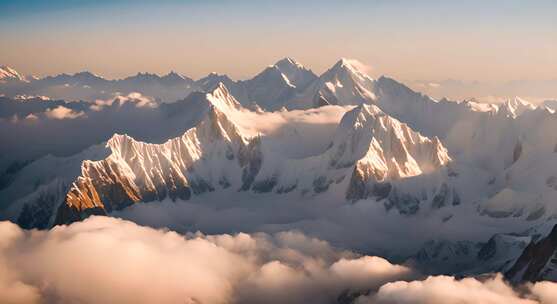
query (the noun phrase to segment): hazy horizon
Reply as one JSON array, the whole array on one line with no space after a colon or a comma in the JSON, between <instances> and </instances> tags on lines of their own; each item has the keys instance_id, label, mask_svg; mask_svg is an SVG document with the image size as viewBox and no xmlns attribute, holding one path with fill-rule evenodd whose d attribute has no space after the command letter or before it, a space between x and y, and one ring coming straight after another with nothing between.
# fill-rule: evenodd
<instances>
[{"instance_id":1,"label":"hazy horizon","mask_svg":"<svg viewBox=\"0 0 557 304\"><path fill-rule=\"evenodd\" d=\"M515 80L539 81L556 79L557 23L553 17L557 4L550 1L525 2L521 1L470 1L463 3L432 1L413 2L409 1L356 1L348 3L336 1L284 2L215 1L210 3L199 1L164 1L156 4L143 1L72 1L19 1L15 3L0 1L0 35L4 43L0 51L1 64L10 66L23 73L41 76L87 70L108 78L119 78L140 72L166 73L173 70L198 79L214 71L227 74L235 79L247 79L285 55L293 58L320 74L341 57L355 58L371 67L369 74L373 77L387 75L404 80L442 81L447 79L500 83Z\"/></svg>"}]
</instances>

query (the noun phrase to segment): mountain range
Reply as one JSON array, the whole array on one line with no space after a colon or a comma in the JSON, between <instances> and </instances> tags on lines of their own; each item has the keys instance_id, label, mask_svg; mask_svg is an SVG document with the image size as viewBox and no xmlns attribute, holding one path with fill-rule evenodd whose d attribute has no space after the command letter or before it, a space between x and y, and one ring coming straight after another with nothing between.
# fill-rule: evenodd
<instances>
[{"instance_id":1,"label":"mountain range","mask_svg":"<svg viewBox=\"0 0 557 304\"><path fill-rule=\"evenodd\" d=\"M557 113L549 107L536 107L518 97L498 106L470 101L437 100L412 90L388 76L372 79L347 59L341 59L319 77L291 58L284 58L247 81L238 81L214 73L196 81L173 72L163 76L145 73L119 80L107 80L88 72L41 78L22 77L13 68L1 67L0 121L13 133L32 134L40 127L44 141L76 141L55 152L48 148L32 153L25 151L26 145L3 152L4 173L0 178L0 216L25 228L44 228L80 221L92 215L110 215L150 222L157 215L149 208L166 208L161 225L189 231L201 228L216 232L301 230L337 245L412 263L425 272L468 275L499 271L518 281L553 279L556 250L554 227L557 209ZM167 213L182 206L189 208L174 222ZM93 137L85 134L103 118L105 127ZM215 222L200 222L202 215L209 216L209 209Z\"/></svg>"}]
</instances>

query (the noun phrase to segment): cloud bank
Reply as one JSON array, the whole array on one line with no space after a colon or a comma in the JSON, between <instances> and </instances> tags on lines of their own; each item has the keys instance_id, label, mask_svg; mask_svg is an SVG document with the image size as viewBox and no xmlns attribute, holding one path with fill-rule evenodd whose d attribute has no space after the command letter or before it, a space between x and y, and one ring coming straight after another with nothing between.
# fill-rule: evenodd
<instances>
[{"instance_id":1,"label":"cloud bank","mask_svg":"<svg viewBox=\"0 0 557 304\"><path fill-rule=\"evenodd\" d=\"M345 290L357 291L377 288L387 281L412 277L414 272L403 266L394 265L379 257L359 257L352 253L336 250L327 243L295 232L286 232L273 235L259 234L213 235L192 234L183 236L173 232L143 227L130 222L108 217L95 217L69 226L59 226L49 231L25 231L8 222L0 223L0 262L5 270L0 273L0 292L0 302L23 303L57 302L68 303L227 303L305 303L311 300L323 303L332 301Z\"/></svg>"},{"instance_id":2,"label":"cloud bank","mask_svg":"<svg viewBox=\"0 0 557 304\"><path fill-rule=\"evenodd\" d=\"M0 222L0 291L0 302L5 303L287 303L522 303L551 303L557 295L555 283L543 282L528 286L523 293L516 292L503 281L500 275L481 281L470 278L459 280L442 276L418 280L418 274L407 267L393 264L379 257L363 256L333 248L327 243L296 232L284 232L272 235L266 234L205 235L198 233L184 236L168 230L156 230L118 219L105 217L94 217L68 226L58 226L49 231L26 231L8 222Z\"/></svg>"},{"instance_id":3,"label":"cloud bank","mask_svg":"<svg viewBox=\"0 0 557 304\"><path fill-rule=\"evenodd\" d=\"M161 106L151 98L135 92L124 96L119 96L105 100L97 100L92 103L79 102L47 101L34 99L23 102L18 100L4 99L0 100L0 163L0 175L4 172L5 168L14 162L22 163L39 158L47 154L52 154L56 156L69 156L89 147L106 141L115 133L125 133L140 139L152 142L161 142L167 139L180 135L187 129L193 126L194 118L201 111L195 109L194 103L189 104L188 100L178 102L174 104ZM73 140L62 140L69 138Z\"/></svg>"},{"instance_id":4,"label":"cloud bank","mask_svg":"<svg viewBox=\"0 0 557 304\"><path fill-rule=\"evenodd\" d=\"M52 119L73 119L84 116L85 114L83 111L77 112L71 109L67 108L63 106L59 106L53 109L47 109L44 113L47 118ZM29 115L33 115L35 114L31 114Z\"/></svg>"}]
</instances>

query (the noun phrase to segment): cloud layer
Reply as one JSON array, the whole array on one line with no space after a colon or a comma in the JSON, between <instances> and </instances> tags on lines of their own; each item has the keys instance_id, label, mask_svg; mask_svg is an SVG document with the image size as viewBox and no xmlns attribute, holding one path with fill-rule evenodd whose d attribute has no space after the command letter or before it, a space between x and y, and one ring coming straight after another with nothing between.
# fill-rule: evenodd
<instances>
[{"instance_id":1,"label":"cloud layer","mask_svg":"<svg viewBox=\"0 0 557 304\"><path fill-rule=\"evenodd\" d=\"M191 234L184 236L174 232L143 227L127 221L105 217L92 217L83 222L57 227L49 231L25 231L8 222L0 223L0 292L0 302L5 303L266 303L334 303L341 301L364 303L551 303L557 295L555 283L544 282L526 287L522 295L510 288L499 275L482 281L471 278L460 280L442 276L407 282L419 276L406 266L392 264L380 257L362 256L333 248L327 243L296 232L285 232L272 235L260 234L213 235Z\"/></svg>"},{"instance_id":2,"label":"cloud layer","mask_svg":"<svg viewBox=\"0 0 557 304\"><path fill-rule=\"evenodd\" d=\"M47 101L34 99L25 101L5 99L0 100L0 163L0 175L11 162L24 162L38 158L47 154L52 154L58 156L66 156L74 154L92 145L99 144L107 140L115 133L125 133L140 139L152 142L159 142L180 135L187 129L193 126L194 118L202 110L196 109L185 100L171 105L160 106L151 98L135 92L124 96L119 96L105 100L97 100L92 103L79 102Z\"/></svg>"}]
</instances>

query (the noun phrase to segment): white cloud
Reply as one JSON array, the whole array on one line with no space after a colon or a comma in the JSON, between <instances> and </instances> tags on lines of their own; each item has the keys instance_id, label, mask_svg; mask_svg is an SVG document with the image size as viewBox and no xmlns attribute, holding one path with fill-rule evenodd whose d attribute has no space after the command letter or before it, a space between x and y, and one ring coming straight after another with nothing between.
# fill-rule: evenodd
<instances>
[{"instance_id":1,"label":"white cloud","mask_svg":"<svg viewBox=\"0 0 557 304\"><path fill-rule=\"evenodd\" d=\"M449 276L432 276L420 281L414 281L410 282L400 281L385 284L380 288L376 294L359 298L357 302L359 304L371 303L378 304L472 304L478 303L489 304L534 304L539 303L546 304L553 303L540 298L537 294L545 292L546 299L557 296L557 290L545 287L538 287L539 290L531 293L522 294L517 292L503 280L502 275L498 274L484 280L474 278L466 278L459 280Z\"/></svg>"},{"instance_id":2,"label":"white cloud","mask_svg":"<svg viewBox=\"0 0 557 304\"><path fill-rule=\"evenodd\" d=\"M50 119L56 119L60 120L65 119L73 119L84 116L86 114L82 111L78 112L63 106L59 106L53 109L48 109L45 113L46 117Z\"/></svg>"},{"instance_id":3,"label":"white cloud","mask_svg":"<svg viewBox=\"0 0 557 304\"><path fill-rule=\"evenodd\" d=\"M106 217L93 217L68 226L58 226L48 231L26 231L9 222L0 222L0 303L264 303L329 303L337 301L341 295L356 298L356 303L447 304L485 303L490 304L554 304L557 296L557 284L544 282L524 286L522 294L514 290L498 275L483 280L468 278L460 280L446 276L429 277L424 280L417 280L417 274L405 266L395 265L380 257L362 256L333 248L326 242L295 232L284 232L273 235L263 233L207 236L200 233L183 235L167 230L157 230L119 219Z\"/></svg>"},{"instance_id":4,"label":"white cloud","mask_svg":"<svg viewBox=\"0 0 557 304\"><path fill-rule=\"evenodd\" d=\"M275 235L259 234L250 235L246 234L205 236L201 234L192 234L185 237L174 232L143 227L127 221L105 217L92 217L85 221L68 226L58 226L49 231L23 231L12 223L0 222L0 261L4 267L0 275L0 292L0 302L23 303L44 302L89 303L257 303L264 299L269 303L305 303L310 299L332 300L350 282L366 275L358 273L358 269L342 270L343 275L333 275L339 271L336 261L350 261L352 254L334 249L325 242L307 237L297 232L288 232ZM382 272L393 270L392 277L400 280L408 273L398 273L401 266L392 265L386 261L381 261ZM375 267L375 261L366 259L356 261L364 264L362 271L369 272L369 267Z\"/></svg>"},{"instance_id":5,"label":"white cloud","mask_svg":"<svg viewBox=\"0 0 557 304\"><path fill-rule=\"evenodd\" d=\"M331 267L332 272L341 278L349 285L345 287L355 290L363 290L371 288L369 287L378 288L382 284L393 280L399 277L409 277L412 275L412 271L406 267L398 265L394 265L381 257L369 256L366 256L355 259L342 259L334 263Z\"/></svg>"},{"instance_id":6,"label":"white cloud","mask_svg":"<svg viewBox=\"0 0 557 304\"><path fill-rule=\"evenodd\" d=\"M557 303L557 283L551 282L539 282L529 286L532 294L538 299L539 299L540 303L545 304Z\"/></svg>"},{"instance_id":7,"label":"white cloud","mask_svg":"<svg viewBox=\"0 0 557 304\"><path fill-rule=\"evenodd\" d=\"M154 108L158 106L158 105L154 99L148 96L145 96L140 93L134 92L125 95L119 95L114 98L108 99L106 100L96 99L90 107L91 110L96 111L100 111L104 108L114 106L120 107L126 104L133 104L135 107L140 108L146 107L147 108Z\"/></svg>"}]
</instances>

